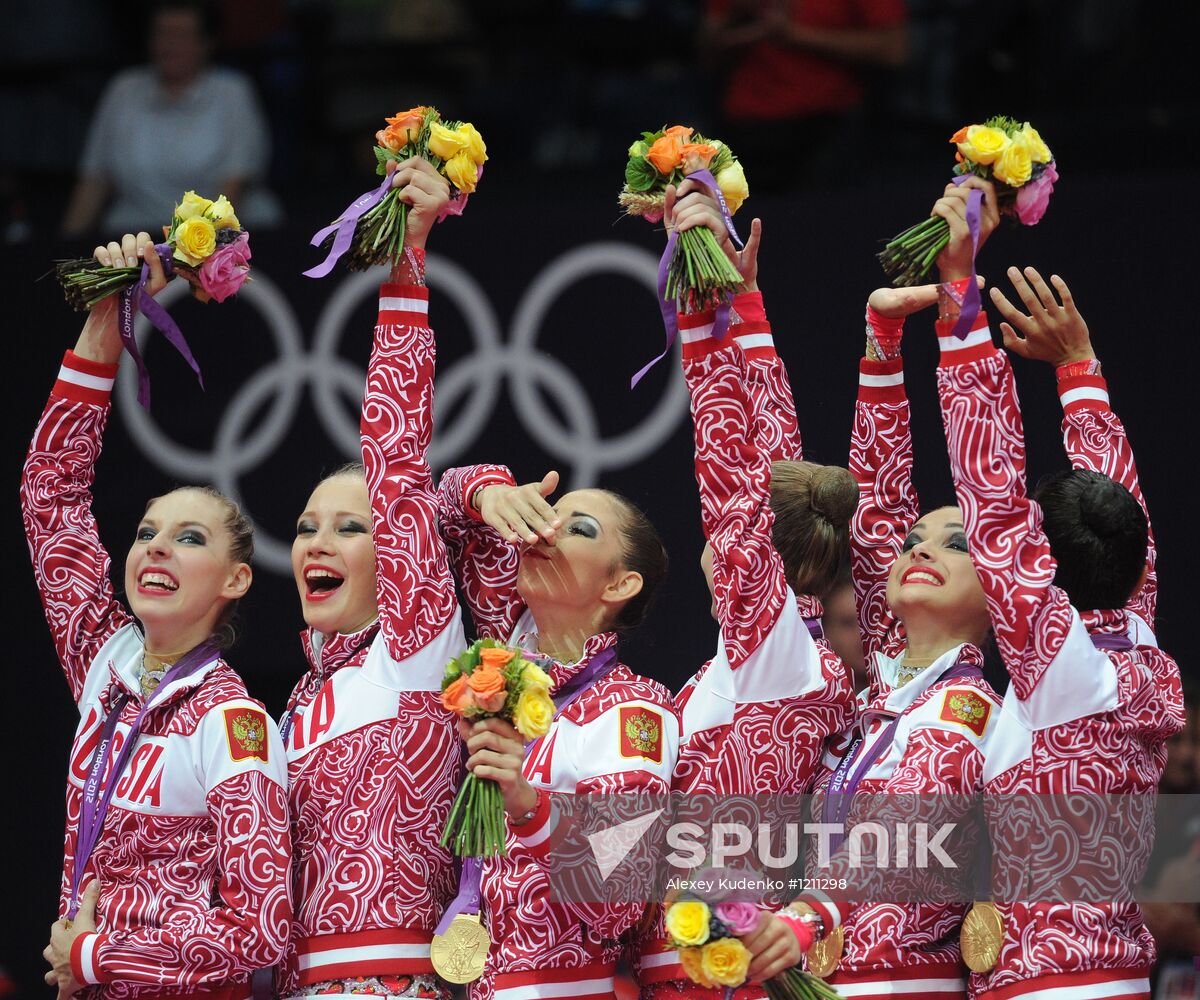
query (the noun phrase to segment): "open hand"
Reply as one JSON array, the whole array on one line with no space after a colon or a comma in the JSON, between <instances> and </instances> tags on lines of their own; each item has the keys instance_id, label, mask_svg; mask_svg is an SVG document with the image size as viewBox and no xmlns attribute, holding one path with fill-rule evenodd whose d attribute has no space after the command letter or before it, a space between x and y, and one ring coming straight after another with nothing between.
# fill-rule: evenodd
<instances>
[{"instance_id":1,"label":"open hand","mask_svg":"<svg viewBox=\"0 0 1200 1000\"><path fill-rule=\"evenodd\" d=\"M1055 366L1095 358L1087 326L1076 307L1068 286L1059 276L1053 274L1050 280L1061 299L1061 304L1034 268L1026 267L1024 273L1012 266L1006 273L1029 314L1024 314L1011 303L996 286L991 289L992 302L1005 320L1000 325L1005 347L1022 357L1049 362Z\"/></svg>"}]
</instances>

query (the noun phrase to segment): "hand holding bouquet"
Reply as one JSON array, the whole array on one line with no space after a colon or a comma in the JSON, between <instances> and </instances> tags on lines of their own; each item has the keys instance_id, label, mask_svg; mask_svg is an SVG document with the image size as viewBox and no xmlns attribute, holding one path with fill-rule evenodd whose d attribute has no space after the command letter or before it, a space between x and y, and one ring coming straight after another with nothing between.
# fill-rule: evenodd
<instances>
[{"instance_id":1,"label":"hand holding bouquet","mask_svg":"<svg viewBox=\"0 0 1200 1000\"><path fill-rule=\"evenodd\" d=\"M357 198L334 223L315 234L310 244L317 247L331 241L329 254L324 262L303 273L310 277L326 276L340 257L349 252L348 265L352 270L364 270L377 264L395 262L406 250L405 236L409 207L391 181L396 166L413 157L423 159L447 179L453 190L450 203L438 220L449 215L461 215L469 195L474 192L487 158L485 141L470 122L444 121L436 108L419 106L386 119L387 127L376 132L377 174L385 178L379 187Z\"/></svg>"},{"instance_id":2,"label":"hand holding bouquet","mask_svg":"<svg viewBox=\"0 0 1200 1000\"><path fill-rule=\"evenodd\" d=\"M748 187L742 165L722 141L706 139L687 126L678 125L647 133L629 147L624 186L618 200L627 215L640 216L655 224L664 217L667 186L681 184L686 177L706 186L719 203L728 235L740 246L741 241L733 227L732 217L748 196ZM743 279L709 228L698 227L678 234L672 228L660 266L658 290L669 349L675 337L676 313L725 308ZM634 385L658 358L633 378Z\"/></svg>"},{"instance_id":3,"label":"hand holding bouquet","mask_svg":"<svg viewBox=\"0 0 1200 1000\"><path fill-rule=\"evenodd\" d=\"M692 981L708 989L725 987L727 997L750 979L758 979L764 969L768 970L764 987L771 1000L832 1000L838 993L816 977L803 972L796 963L775 974L770 971L776 952L784 953L775 940L772 932L783 932L782 941L794 948L799 947L794 932L788 927L777 927L781 922L752 903L727 900L720 903L689 894L671 903L666 910L666 926L684 969ZM743 939L751 943L753 950L744 943Z\"/></svg>"},{"instance_id":4,"label":"hand holding bouquet","mask_svg":"<svg viewBox=\"0 0 1200 1000\"><path fill-rule=\"evenodd\" d=\"M524 659L519 652L490 639L483 639L476 642L458 657L447 664L442 683L442 702L447 709L468 722L495 718L511 724L524 740L534 740L545 736L553 722L555 707L550 697L551 679L541 667ZM468 773L453 805L440 841L457 855L478 857L504 855L506 825L503 795L498 782Z\"/></svg>"},{"instance_id":5,"label":"hand holding bouquet","mask_svg":"<svg viewBox=\"0 0 1200 1000\"><path fill-rule=\"evenodd\" d=\"M179 275L191 285L196 299L222 302L237 292L248 278L251 254L248 233L242 229L229 199L222 195L213 201L188 190L174 210L171 225L163 227L165 242L153 246L168 277ZM55 270L69 303L79 310L88 310L106 298L119 293L119 327L123 344L137 365L139 373L138 401L148 409L150 397L148 374L133 335L133 318L140 310L185 359L203 385L198 366L181 331L163 307L145 289L150 276L149 264L118 253L108 255L114 263L105 265L97 257L58 261ZM130 258L136 262L125 267Z\"/></svg>"},{"instance_id":6,"label":"hand holding bouquet","mask_svg":"<svg viewBox=\"0 0 1200 1000\"><path fill-rule=\"evenodd\" d=\"M1045 213L1058 174L1053 154L1032 125L998 115L981 125L964 126L949 140L957 146L955 173L960 179L972 175L994 183L999 213L1014 218L1022 225L1035 226ZM933 215L890 240L878 257L894 285L909 286L926 282L939 254L950 243L950 229L945 219Z\"/></svg>"}]
</instances>

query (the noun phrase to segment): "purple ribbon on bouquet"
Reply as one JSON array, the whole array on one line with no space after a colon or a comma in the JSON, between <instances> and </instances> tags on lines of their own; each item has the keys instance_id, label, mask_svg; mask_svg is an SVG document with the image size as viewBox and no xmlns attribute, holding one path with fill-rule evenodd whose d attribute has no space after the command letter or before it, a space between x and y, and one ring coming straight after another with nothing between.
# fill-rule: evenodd
<instances>
[{"instance_id":1,"label":"purple ribbon on bouquet","mask_svg":"<svg viewBox=\"0 0 1200 1000\"><path fill-rule=\"evenodd\" d=\"M971 275L961 305L959 317L951 331L952 336L960 340L966 339L981 309L981 298L976 276L975 263L979 242L981 207L983 192L976 187L969 191L966 219L973 245ZM957 185L963 183L972 174L963 174L952 181Z\"/></svg>"},{"instance_id":2,"label":"purple ribbon on bouquet","mask_svg":"<svg viewBox=\"0 0 1200 1000\"><path fill-rule=\"evenodd\" d=\"M72 920L78 912L82 877L102 831L104 819L120 777L129 760L145 717L158 702L160 696L174 680L189 676L212 661L218 654L217 647L206 642L188 652L165 674L156 688L144 702L114 760L102 793L100 787L108 757L108 752L115 735L120 716L130 697L129 693L123 693L116 698L103 725L101 737L93 756L83 791L75 856L73 860L71 882L71 899L67 916Z\"/></svg>"},{"instance_id":3,"label":"purple ribbon on bouquet","mask_svg":"<svg viewBox=\"0 0 1200 1000\"><path fill-rule=\"evenodd\" d=\"M678 333L675 303L666 297L666 287L670 263L676 248L678 234L672 226L664 252L659 262L657 289L665 330L665 345L663 351L639 370L631 379L631 389L635 387L645 374L665 357L670 351ZM743 244L732 222L732 217L716 179L709 170L705 169L688 174L686 180L693 180L707 188L716 197L726 229L739 249ZM731 298L727 298L719 304L715 312L712 336L718 340L724 337L729 325Z\"/></svg>"},{"instance_id":4,"label":"purple ribbon on bouquet","mask_svg":"<svg viewBox=\"0 0 1200 1000\"><path fill-rule=\"evenodd\" d=\"M159 330L184 359L196 376L202 389L204 385L201 371L182 332L167 312L145 289L149 276L149 265L143 260L140 277L137 284L123 290L119 300L119 331L123 345L134 361L138 372L138 402L147 410L150 405L150 390L148 370L137 345L134 333L134 317L140 312ZM168 243L153 246L162 261L167 278L173 275L173 249Z\"/></svg>"},{"instance_id":5,"label":"purple ribbon on bouquet","mask_svg":"<svg viewBox=\"0 0 1200 1000\"><path fill-rule=\"evenodd\" d=\"M310 241L310 245L318 246L332 233L337 232L326 259L321 263L303 272L304 277L321 278L330 273L339 259L350 247L358 221L362 215L378 204L386 195L391 185L393 174L387 173L377 188L363 194L352 203L335 222L318 231Z\"/></svg>"},{"instance_id":6,"label":"purple ribbon on bouquet","mask_svg":"<svg viewBox=\"0 0 1200 1000\"><path fill-rule=\"evenodd\" d=\"M463 859L460 875L458 892L443 915L434 932L435 936L444 934L455 917L461 914L473 915L479 913L482 875L481 858L468 857ZM556 721L565 709L616 666L617 660L617 647L611 646L595 656L583 670L557 692L556 710L553 717ZM541 737L525 746L524 755L526 760L541 742ZM522 658L536 662L536 657L522 650Z\"/></svg>"}]
</instances>

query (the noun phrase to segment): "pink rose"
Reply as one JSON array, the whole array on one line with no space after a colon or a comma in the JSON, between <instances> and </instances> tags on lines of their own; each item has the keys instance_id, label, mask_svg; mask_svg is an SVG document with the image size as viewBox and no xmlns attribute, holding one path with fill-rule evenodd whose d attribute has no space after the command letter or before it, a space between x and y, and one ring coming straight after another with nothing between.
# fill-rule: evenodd
<instances>
[{"instance_id":1,"label":"pink rose","mask_svg":"<svg viewBox=\"0 0 1200 1000\"><path fill-rule=\"evenodd\" d=\"M1055 163L1050 162L1039 176L1019 188L1016 199L1016 213L1021 224L1029 226L1036 225L1042 218L1048 206L1055 182L1059 179Z\"/></svg>"},{"instance_id":2,"label":"pink rose","mask_svg":"<svg viewBox=\"0 0 1200 1000\"><path fill-rule=\"evenodd\" d=\"M753 904L744 902L725 902L717 905L715 909L716 916L726 925L733 934L739 937L749 934L757 928L761 910Z\"/></svg>"},{"instance_id":3,"label":"pink rose","mask_svg":"<svg viewBox=\"0 0 1200 1000\"><path fill-rule=\"evenodd\" d=\"M234 242L221 247L204 260L199 269L199 282L204 291L217 301L221 302L238 291L248 276L251 253L247 233L242 232Z\"/></svg>"},{"instance_id":4,"label":"pink rose","mask_svg":"<svg viewBox=\"0 0 1200 1000\"><path fill-rule=\"evenodd\" d=\"M475 698L479 707L483 712L493 714L499 713L503 708L507 698L507 691L503 689L492 694L486 695L475 693Z\"/></svg>"}]
</instances>

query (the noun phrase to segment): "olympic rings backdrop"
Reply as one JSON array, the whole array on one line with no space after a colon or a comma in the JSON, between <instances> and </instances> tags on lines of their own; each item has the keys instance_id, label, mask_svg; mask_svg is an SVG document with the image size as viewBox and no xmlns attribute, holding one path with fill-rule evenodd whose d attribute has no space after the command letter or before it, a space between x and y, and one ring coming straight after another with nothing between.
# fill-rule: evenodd
<instances>
[{"instance_id":1,"label":"olympic rings backdrop","mask_svg":"<svg viewBox=\"0 0 1200 1000\"><path fill-rule=\"evenodd\" d=\"M645 506L671 552L672 572L646 627L622 646L626 663L675 687L709 656L716 638L698 558L702 546L686 397L676 358L663 362L631 393L628 377L662 348L662 327L652 288L663 235L640 221L619 222L611 191L590 189L539 200L488 190L473 198L467 215L435 228L430 244L431 320L439 339L434 470L480 461L504 461L525 482L558 468L566 488L600 483ZM358 456L358 414L379 274L338 271L320 282L300 277L319 257L306 240L325 219L325 209L286 230L253 234L254 279L233 302L207 307L187 299L181 282L162 293L204 369L204 392L159 335L146 340L154 395L149 415L136 407L131 365L123 365L97 475L95 511L119 581L125 553L147 500L179 483L207 482L243 501L259 527L254 580L231 661L274 714L304 667L297 635L302 623L288 556L294 523L320 474ZM1180 250L1170 219L1131 208L1119 218L1103 183L1061 184L1051 211L1035 231L1000 230L985 250L979 271L996 282L1011 263L1063 274L1092 330L1119 412L1129 429L1160 544L1160 639L1189 673L1183 626L1195 605L1192 449L1180 450L1196 426L1183 369L1196 352L1191 309L1169 295L1194 284L1195 252ZM0 959L22 983L37 984L46 928L53 919L61 854L63 773L75 719L32 582L16 499L21 461L64 350L74 344L83 318L71 312L47 271L54 259L90 250L46 241L0 249L5 296L6 397L5 616L6 753L11 885ZM897 231L937 193L934 187L813 193L776 202L752 198L737 220L744 233L753 213L765 220L760 279L780 352L789 366L808 458L845 463L867 294L881 281L874 239ZM911 320L904 352L914 419L918 486L927 507L953 499L935 393L932 315ZM1052 372L1017 359L1032 478L1064 465ZM332 192L329 205L342 205L354 192Z\"/></svg>"}]
</instances>

